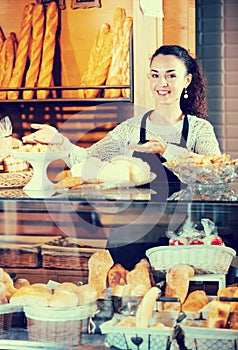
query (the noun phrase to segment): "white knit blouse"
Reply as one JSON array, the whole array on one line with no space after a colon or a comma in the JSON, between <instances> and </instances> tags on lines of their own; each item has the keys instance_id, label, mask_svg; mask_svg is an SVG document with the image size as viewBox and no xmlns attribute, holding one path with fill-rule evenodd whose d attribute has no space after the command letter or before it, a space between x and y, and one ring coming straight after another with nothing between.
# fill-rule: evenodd
<instances>
[{"instance_id":1,"label":"white knit blouse","mask_svg":"<svg viewBox=\"0 0 238 350\"><path fill-rule=\"evenodd\" d=\"M217 141L212 124L206 120L194 116L188 115L189 128L186 149L173 144L180 142L182 130L183 120L170 126L162 126L152 123L147 117L146 128L146 140L153 139L157 137L160 137L169 144L163 156L166 160L172 160L184 153L190 151L204 155L217 155L221 154L218 141ZM86 158L93 157L97 157L103 160L109 160L116 155L133 155L133 150L128 149L128 144L139 143L141 121L144 114L141 114L128 119L117 126L102 139L86 149L75 145L70 144L69 151L69 155L66 161L69 167L78 162Z\"/></svg>"}]
</instances>

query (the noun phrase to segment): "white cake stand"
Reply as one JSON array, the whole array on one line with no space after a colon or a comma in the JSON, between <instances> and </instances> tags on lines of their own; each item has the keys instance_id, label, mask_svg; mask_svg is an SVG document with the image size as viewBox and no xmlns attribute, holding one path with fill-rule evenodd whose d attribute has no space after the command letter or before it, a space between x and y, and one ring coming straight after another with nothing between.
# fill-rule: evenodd
<instances>
[{"instance_id":1,"label":"white cake stand","mask_svg":"<svg viewBox=\"0 0 238 350\"><path fill-rule=\"evenodd\" d=\"M23 152L13 151L12 156L19 159L25 160L31 164L33 169L33 175L31 179L23 188L24 191L32 197L39 197L48 195L52 195L55 192L53 186L54 185L49 179L47 175L47 170L48 166L52 161L65 158L67 154L61 151L57 152Z\"/></svg>"}]
</instances>

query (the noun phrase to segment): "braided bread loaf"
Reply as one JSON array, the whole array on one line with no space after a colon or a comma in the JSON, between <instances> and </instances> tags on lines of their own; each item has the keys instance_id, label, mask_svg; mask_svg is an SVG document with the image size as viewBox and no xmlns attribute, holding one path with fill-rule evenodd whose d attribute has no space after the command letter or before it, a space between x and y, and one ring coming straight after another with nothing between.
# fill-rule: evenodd
<instances>
[{"instance_id":1,"label":"braided bread loaf","mask_svg":"<svg viewBox=\"0 0 238 350\"><path fill-rule=\"evenodd\" d=\"M113 39L112 52L113 50L112 61L108 72L108 76L106 81L106 85L110 86L114 86L121 85L121 64L122 48L123 38L124 40L123 34L123 30L124 24L126 17L126 12L124 8L116 8L114 11L112 28L113 32ZM116 98L121 96L121 89L106 89L104 93L104 97L109 98Z\"/></svg>"},{"instance_id":2,"label":"braided bread loaf","mask_svg":"<svg viewBox=\"0 0 238 350\"><path fill-rule=\"evenodd\" d=\"M32 87L36 86L37 81L40 68L41 57L42 51L44 31L44 4L35 4L32 17L32 36L30 56L30 64L26 76L25 83L25 87ZM34 90L25 90L23 93L23 99L31 99L34 94Z\"/></svg>"},{"instance_id":3,"label":"braided bread loaf","mask_svg":"<svg viewBox=\"0 0 238 350\"><path fill-rule=\"evenodd\" d=\"M130 46L130 31L133 21L132 17L127 17L124 24L124 29L123 34L124 38L123 43L123 48L121 60L121 64L122 70L121 74L122 78L122 85L129 85L130 83L130 56L129 52ZM122 89L122 96L125 97L129 98L130 96L130 89Z\"/></svg>"},{"instance_id":4,"label":"braided bread loaf","mask_svg":"<svg viewBox=\"0 0 238 350\"><path fill-rule=\"evenodd\" d=\"M30 3L25 6L23 13L23 18L20 33L18 46L16 56L15 67L14 65L13 73L11 79L9 83L9 87L13 87L16 88L21 86L22 81L24 74L30 44L30 40L31 36L30 36L32 24L32 15L35 4ZM19 91L8 91L8 99L18 99Z\"/></svg>"},{"instance_id":5,"label":"braided bread loaf","mask_svg":"<svg viewBox=\"0 0 238 350\"><path fill-rule=\"evenodd\" d=\"M46 12L46 22L44 38L43 42L42 57L40 71L38 80L37 85L39 87L50 87L52 79L52 75L54 60L55 49L56 39L56 33L58 26L58 8L56 2L50 2L47 7ZM48 97L50 91L44 90L37 90L37 98L44 99Z\"/></svg>"},{"instance_id":6,"label":"braided bread loaf","mask_svg":"<svg viewBox=\"0 0 238 350\"><path fill-rule=\"evenodd\" d=\"M12 35L10 35L5 41L0 55L1 65L4 69L2 76L2 79L0 81L0 85L3 89L4 88L8 87L9 83L10 80L12 75L15 57L15 43L14 39ZM7 93L7 91L0 91L0 99L6 99Z\"/></svg>"},{"instance_id":7,"label":"braided bread loaf","mask_svg":"<svg viewBox=\"0 0 238 350\"><path fill-rule=\"evenodd\" d=\"M112 54L112 33L110 29L110 25L107 23L101 24L101 26L96 39L92 47L88 63L86 70L83 75L80 84L82 86L90 86L94 85L96 86L101 85L105 82L108 72L109 67L111 62ZM92 89L88 90L79 90L79 98L93 98L97 97L100 91L101 90Z\"/></svg>"}]
</instances>

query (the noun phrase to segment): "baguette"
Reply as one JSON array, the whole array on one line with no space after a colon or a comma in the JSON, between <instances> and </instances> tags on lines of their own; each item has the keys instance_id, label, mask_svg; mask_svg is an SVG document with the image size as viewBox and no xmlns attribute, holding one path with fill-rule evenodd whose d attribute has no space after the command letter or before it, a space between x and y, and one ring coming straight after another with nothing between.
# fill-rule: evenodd
<instances>
[{"instance_id":1,"label":"baguette","mask_svg":"<svg viewBox=\"0 0 238 350\"><path fill-rule=\"evenodd\" d=\"M1 80L0 85L3 89L9 86L9 84L12 74L14 65L15 57L15 43L13 38L11 35L5 40L1 53L1 58L2 64L4 67L4 73ZM0 98L1 100L6 99L7 95L7 91L1 91L0 94Z\"/></svg>"},{"instance_id":2,"label":"baguette","mask_svg":"<svg viewBox=\"0 0 238 350\"><path fill-rule=\"evenodd\" d=\"M106 80L112 57L112 32L109 24L104 22L101 26L96 39L92 47L90 54L89 60L85 71L80 82L80 86L98 86L104 84ZM79 92L79 98L94 98L98 96L101 90L97 89L84 90L80 89Z\"/></svg>"},{"instance_id":3,"label":"baguette","mask_svg":"<svg viewBox=\"0 0 238 350\"><path fill-rule=\"evenodd\" d=\"M37 85L39 87L50 87L51 85L52 75L53 71L54 59L56 40L56 34L58 26L58 7L56 2L50 2L47 7L46 12L46 21L42 52L42 57L40 71L38 80ZM49 91L45 90L37 90L37 99L46 99L49 95Z\"/></svg>"},{"instance_id":4,"label":"baguette","mask_svg":"<svg viewBox=\"0 0 238 350\"><path fill-rule=\"evenodd\" d=\"M121 62L123 42L124 39L123 34L124 23L126 18L126 13L125 9L121 8L116 8L114 12L112 29L113 31L113 38L112 49L113 51L111 65L110 65L106 82L106 85L110 86L114 86L121 85ZM104 97L109 98L117 98L121 96L121 89L105 89Z\"/></svg>"},{"instance_id":5,"label":"baguette","mask_svg":"<svg viewBox=\"0 0 238 350\"><path fill-rule=\"evenodd\" d=\"M26 66L30 44L31 34L32 22L32 18L33 10L35 5L32 3L30 3L25 6L23 13L23 18L21 26L19 41L17 49L16 56L15 64L10 82L9 83L9 87L17 88L21 86ZM19 91L8 91L8 99L17 99L19 95Z\"/></svg>"},{"instance_id":6,"label":"baguette","mask_svg":"<svg viewBox=\"0 0 238 350\"><path fill-rule=\"evenodd\" d=\"M39 74L41 58L43 42L44 32L44 4L36 4L34 7L32 19L32 38L30 56L30 64L26 74L25 87L35 87L37 83L38 75ZM23 99L32 99L34 92L33 90L25 90L23 93Z\"/></svg>"},{"instance_id":7,"label":"baguette","mask_svg":"<svg viewBox=\"0 0 238 350\"><path fill-rule=\"evenodd\" d=\"M158 297L160 290L156 287L152 287L147 291L138 307L136 314L136 327L141 328L147 328L149 325L154 308L156 300Z\"/></svg>"},{"instance_id":8,"label":"baguette","mask_svg":"<svg viewBox=\"0 0 238 350\"><path fill-rule=\"evenodd\" d=\"M6 39L6 38L1 26L0 27L0 53L3 46L4 42Z\"/></svg>"},{"instance_id":9,"label":"baguette","mask_svg":"<svg viewBox=\"0 0 238 350\"><path fill-rule=\"evenodd\" d=\"M123 34L124 38L123 45L121 62L122 70L121 77L122 75L122 85L129 85L130 83L130 31L133 21L132 17L127 17L125 21L124 26ZM128 98L130 97L130 89L122 89L122 96Z\"/></svg>"}]
</instances>

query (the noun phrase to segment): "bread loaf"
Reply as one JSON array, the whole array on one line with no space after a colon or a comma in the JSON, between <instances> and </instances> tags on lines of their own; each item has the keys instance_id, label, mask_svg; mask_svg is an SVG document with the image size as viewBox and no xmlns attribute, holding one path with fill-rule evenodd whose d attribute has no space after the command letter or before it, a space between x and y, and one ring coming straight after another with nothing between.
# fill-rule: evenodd
<instances>
[{"instance_id":1,"label":"bread loaf","mask_svg":"<svg viewBox=\"0 0 238 350\"><path fill-rule=\"evenodd\" d=\"M15 59L15 44L14 39L12 35L10 35L5 41L0 55L1 57L0 59L4 61L0 64L4 66L4 73L2 79L0 83L0 87L5 88L9 86L9 83L12 75ZM1 91L0 94L0 99L6 99L7 95L7 91Z\"/></svg>"},{"instance_id":2,"label":"bread loaf","mask_svg":"<svg viewBox=\"0 0 238 350\"><path fill-rule=\"evenodd\" d=\"M16 54L16 58L14 67L11 79L9 83L9 87L18 88L16 87L21 87L22 81L24 75L30 44L31 35L32 21L32 16L34 7L34 3L30 3L25 6L23 13L23 19L21 25L19 40ZM8 91L8 99L17 99L19 95L19 91Z\"/></svg>"},{"instance_id":3,"label":"bread loaf","mask_svg":"<svg viewBox=\"0 0 238 350\"><path fill-rule=\"evenodd\" d=\"M90 284L85 284L81 286L78 286L78 289L76 293L78 297L78 305L84 305L92 303L96 301L97 297L97 291L94 286L93 286Z\"/></svg>"},{"instance_id":4,"label":"bread loaf","mask_svg":"<svg viewBox=\"0 0 238 350\"><path fill-rule=\"evenodd\" d=\"M47 5L46 14L46 18L45 31L43 43L41 64L39 76L37 84L38 87L50 87L51 85L52 75L54 62L54 58L56 42L56 34L58 26L58 8L56 2L51 2ZM37 99L46 99L49 95L49 91L45 90L37 90Z\"/></svg>"},{"instance_id":5,"label":"bread loaf","mask_svg":"<svg viewBox=\"0 0 238 350\"><path fill-rule=\"evenodd\" d=\"M29 286L24 286L16 291L11 297L10 299L10 303L16 305L29 305L44 306L48 306L52 293L51 289L45 285L40 283L36 283Z\"/></svg>"},{"instance_id":6,"label":"bread loaf","mask_svg":"<svg viewBox=\"0 0 238 350\"><path fill-rule=\"evenodd\" d=\"M124 36L122 52L121 65L122 66L121 71L122 81L122 85L130 85L130 36L130 32L133 21L132 17L127 16L125 21L123 31L123 38ZM130 89L122 89L122 96L126 98L130 98Z\"/></svg>"},{"instance_id":7,"label":"bread loaf","mask_svg":"<svg viewBox=\"0 0 238 350\"><path fill-rule=\"evenodd\" d=\"M134 285L134 287L143 283L147 288L148 291L151 287L151 281L149 272L147 267L143 265L137 265L134 269L128 272L127 275L126 279L128 284Z\"/></svg>"},{"instance_id":8,"label":"bread loaf","mask_svg":"<svg viewBox=\"0 0 238 350\"><path fill-rule=\"evenodd\" d=\"M72 292L65 290L61 290L56 293L52 294L50 298L49 299L48 305L51 307L57 307L55 308L66 307L74 307L78 306L78 298L76 294Z\"/></svg>"},{"instance_id":9,"label":"bread loaf","mask_svg":"<svg viewBox=\"0 0 238 350\"><path fill-rule=\"evenodd\" d=\"M114 11L112 28L113 34L113 38L112 49L113 51L111 64L109 69L107 78L106 85L111 86L116 86L121 85L122 81L121 72L121 62L123 42L124 38L123 34L124 24L126 17L126 12L124 8L116 8ZM109 98L117 98L121 96L121 89L105 89L104 97Z\"/></svg>"},{"instance_id":10,"label":"bread loaf","mask_svg":"<svg viewBox=\"0 0 238 350\"><path fill-rule=\"evenodd\" d=\"M191 266L184 264L180 264L168 270L166 274L166 282L165 295L166 297L179 298L180 302L176 303L177 302L168 302L164 303L164 310L180 310L181 304L183 304L187 296L188 291L189 287L189 282L190 278L194 275L195 271L194 270Z\"/></svg>"},{"instance_id":11,"label":"bread loaf","mask_svg":"<svg viewBox=\"0 0 238 350\"><path fill-rule=\"evenodd\" d=\"M158 297L160 290L156 287L152 287L147 291L138 307L136 314L136 327L141 328L147 328L149 325L153 311L155 306L156 300Z\"/></svg>"},{"instance_id":12,"label":"bread loaf","mask_svg":"<svg viewBox=\"0 0 238 350\"><path fill-rule=\"evenodd\" d=\"M32 35L30 55L30 64L26 74L25 87L35 87L37 83L38 75L39 74L41 58L43 42L44 32L44 4L35 4L32 17ZM34 95L34 90L25 90L23 93L23 99L31 99Z\"/></svg>"},{"instance_id":13,"label":"bread loaf","mask_svg":"<svg viewBox=\"0 0 238 350\"><path fill-rule=\"evenodd\" d=\"M196 290L190 293L189 294L184 303L182 306L182 311L186 311L193 312L199 311L201 309L206 305L207 305L209 301L205 291L201 290Z\"/></svg>"},{"instance_id":14,"label":"bread loaf","mask_svg":"<svg viewBox=\"0 0 238 350\"><path fill-rule=\"evenodd\" d=\"M125 285L126 283L126 278L128 271L120 264L116 264L109 270L108 277L108 282L109 286L113 288L114 287L117 285Z\"/></svg>"},{"instance_id":15,"label":"bread loaf","mask_svg":"<svg viewBox=\"0 0 238 350\"><path fill-rule=\"evenodd\" d=\"M88 264L89 271L88 278L88 283L96 289L98 297L102 297L104 291L107 287L107 279L108 273L110 269L113 265L114 263L112 258L108 250L99 250L93 254L89 259Z\"/></svg>"},{"instance_id":16,"label":"bread loaf","mask_svg":"<svg viewBox=\"0 0 238 350\"><path fill-rule=\"evenodd\" d=\"M3 46L3 44L6 38L5 39L5 35L3 31L1 25L0 28L0 53Z\"/></svg>"},{"instance_id":17,"label":"bread loaf","mask_svg":"<svg viewBox=\"0 0 238 350\"><path fill-rule=\"evenodd\" d=\"M217 300L213 300L210 307L208 317L206 321L206 327L211 328L225 328L227 323L230 312L231 307L229 303L227 303L221 302Z\"/></svg>"},{"instance_id":18,"label":"bread loaf","mask_svg":"<svg viewBox=\"0 0 238 350\"><path fill-rule=\"evenodd\" d=\"M112 57L112 32L108 23L101 24L101 26L96 39L92 47L90 54L89 60L85 71L82 76L80 86L95 86L102 85L105 83L107 76ZM79 98L94 98L98 96L101 90L98 89L90 89L86 90L79 90Z\"/></svg>"}]
</instances>

